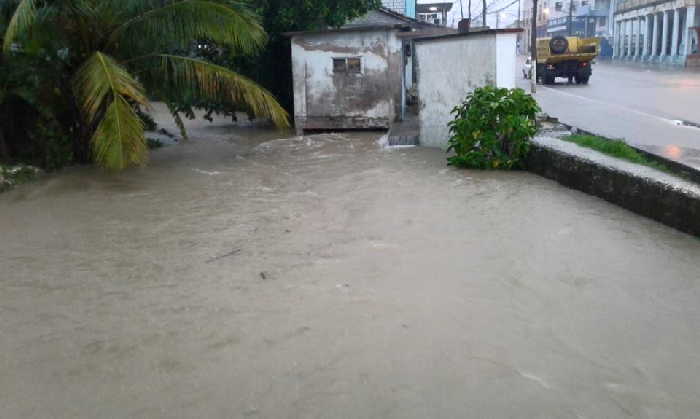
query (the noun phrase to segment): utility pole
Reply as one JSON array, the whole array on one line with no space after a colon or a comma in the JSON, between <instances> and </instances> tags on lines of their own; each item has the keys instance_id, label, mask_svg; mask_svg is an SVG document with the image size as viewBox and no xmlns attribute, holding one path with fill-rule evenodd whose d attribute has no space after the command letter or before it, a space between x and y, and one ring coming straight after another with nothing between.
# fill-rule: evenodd
<instances>
[{"instance_id":1,"label":"utility pole","mask_svg":"<svg viewBox=\"0 0 700 419\"><path fill-rule=\"evenodd\" d=\"M518 7L517 22L517 26L518 28L522 28L521 15L521 0L518 0ZM518 48L517 54L519 54L523 53L523 48L522 44L524 44L524 39L520 38L522 39Z\"/></svg>"},{"instance_id":2,"label":"utility pole","mask_svg":"<svg viewBox=\"0 0 700 419\"><path fill-rule=\"evenodd\" d=\"M472 15L471 11L472 5L472 0L469 0L468 3L468 17L470 20L470 24L471 22Z\"/></svg>"},{"instance_id":3,"label":"utility pole","mask_svg":"<svg viewBox=\"0 0 700 419\"><path fill-rule=\"evenodd\" d=\"M483 5L482 12L482 26L486 26L487 9L486 0L482 0L482 7Z\"/></svg>"},{"instance_id":4,"label":"utility pole","mask_svg":"<svg viewBox=\"0 0 700 419\"><path fill-rule=\"evenodd\" d=\"M537 37L537 6L538 0L532 0L533 5L532 9L531 24L531 35L530 43L531 63L531 93L534 94L536 93L537 72L537 45L536 41Z\"/></svg>"},{"instance_id":5,"label":"utility pole","mask_svg":"<svg viewBox=\"0 0 700 419\"><path fill-rule=\"evenodd\" d=\"M461 17L462 21L464 19L463 6L463 2L462 0L458 0L460 1L460 7Z\"/></svg>"},{"instance_id":6,"label":"utility pole","mask_svg":"<svg viewBox=\"0 0 700 419\"><path fill-rule=\"evenodd\" d=\"M573 6L574 2L573 0L569 0L569 7L568 26L568 35L571 36L573 35L573 19L572 21L573 15Z\"/></svg>"}]
</instances>

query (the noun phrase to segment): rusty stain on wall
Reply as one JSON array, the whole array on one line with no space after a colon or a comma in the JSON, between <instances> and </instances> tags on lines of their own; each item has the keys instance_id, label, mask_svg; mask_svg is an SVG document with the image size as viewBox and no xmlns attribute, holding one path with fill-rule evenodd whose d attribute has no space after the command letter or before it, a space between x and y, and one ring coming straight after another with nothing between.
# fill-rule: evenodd
<instances>
[{"instance_id":1,"label":"rusty stain on wall","mask_svg":"<svg viewBox=\"0 0 700 419\"><path fill-rule=\"evenodd\" d=\"M294 40L294 42L306 51L320 51L338 53L346 53L351 54L358 51L358 47L354 46L346 46L325 42L312 42L302 38ZM387 57L386 45L380 43L376 43L363 48L365 51L370 52L378 56Z\"/></svg>"}]
</instances>

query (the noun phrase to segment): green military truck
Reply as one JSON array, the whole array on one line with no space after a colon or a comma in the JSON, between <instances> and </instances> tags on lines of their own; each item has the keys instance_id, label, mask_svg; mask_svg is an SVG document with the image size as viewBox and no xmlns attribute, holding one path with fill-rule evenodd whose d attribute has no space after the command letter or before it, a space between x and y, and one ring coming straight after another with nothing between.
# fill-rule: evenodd
<instances>
[{"instance_id":1,"label":"green military truck","mask_svg":"<svg viewBox=\"0 0 700 419\"><path fill-rule=\"evenodd\" d=\"M592 73L591 63L597 56L600 50L600 38L585 38L556 36L549 38L537 38L537 67L536 72L538 80L545 84L554 84L556 77L568 78L569 82L574 81L578 84L587 84Z\"/></svg>"}]
</instances>

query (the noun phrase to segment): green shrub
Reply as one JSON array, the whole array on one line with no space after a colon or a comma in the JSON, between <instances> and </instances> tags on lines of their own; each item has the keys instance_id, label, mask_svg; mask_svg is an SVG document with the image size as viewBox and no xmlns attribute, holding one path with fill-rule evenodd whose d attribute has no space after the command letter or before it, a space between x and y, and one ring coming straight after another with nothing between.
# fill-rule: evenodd
<instances>
[{"instance_id":1,"label":"green shrub","mask_svg":"<svg viewBox=\"0 0 700 419\"><path fill-rule=\"evenodd\" d=\"M450 135L448 151L454 151L455 155L448 158L448 164L460 167L479 169L513 169L522 168L530 147L530 140L536 133L535 115L540 109L535 100L521 89L509 89L487 86L482 88L478 88L468 95L463 103L455 107L452 112L456 117L449 123Z\"/></svg>"}]
</instances>

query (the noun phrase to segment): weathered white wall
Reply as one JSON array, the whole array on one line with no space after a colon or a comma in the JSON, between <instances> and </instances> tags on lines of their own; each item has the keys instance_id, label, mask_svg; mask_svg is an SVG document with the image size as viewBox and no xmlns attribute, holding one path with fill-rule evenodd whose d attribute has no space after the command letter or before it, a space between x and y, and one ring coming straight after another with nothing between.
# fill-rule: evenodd
<instances>
[{"instance_id":1,"label":"weathered white wall","mask_svg":"<svg viewBox=\"0 0 700 419\"><path fill-rule=\"evenodd\" d=\"M334 32L297 35L292 40L292 55L294 79L295 119L298 128L305 129L359 128L388 127L399 111L401 88L401 41L397 38L394 30L378 31ZM333 74L333 58L360 57L362 61L362 74Z\"/></svg>"},{"instance_id":2,"label":"weathered white wall","mask_svg":"<svg viewBox=\"0 0 700 419\"><path fill-rule=\"evenodd\" d=\"M415 45L418 94L420 102L419 118L420 128L420 143L425 146L446 148L449 137L448 122L453 119L452 109L464 100L468 92L478 87L489 85L510 88L515 87L516 33L498 33L491 32L482 34L473 33L463 36L417 41Z\"/></svg>"},{"instance_id":3,"label":"weathered white wall","mask_svg":"<svg viewBox=\"0 0 700 419\"><path fill-rule=\"evenodd\" d=\"M517 44L517 33L498 33L496 36L496 86L504 88L516 88L515 83Z\"/></svg>"}]
</instances>

